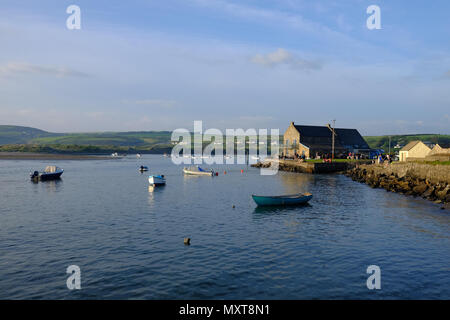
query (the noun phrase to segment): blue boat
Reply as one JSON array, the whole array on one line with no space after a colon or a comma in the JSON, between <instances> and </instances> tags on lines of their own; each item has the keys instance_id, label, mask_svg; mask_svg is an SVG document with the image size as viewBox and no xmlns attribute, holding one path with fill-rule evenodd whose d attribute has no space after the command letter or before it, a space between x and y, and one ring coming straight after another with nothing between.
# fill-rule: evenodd
<instances>
[{"instance_id":1,"label":"blue boat","mask_svg":"<svg viewBox=\"0 0 450 320\"><path fill-rule=\"evenodd\" d=\"M312 198L312 194L308 193L303 194L299 193L299 194L288 195L274 196L262 196L252 195L253 199L258 206L278 206L293 205L297 205L306 204Z\"/></svg>"}]
</instances>

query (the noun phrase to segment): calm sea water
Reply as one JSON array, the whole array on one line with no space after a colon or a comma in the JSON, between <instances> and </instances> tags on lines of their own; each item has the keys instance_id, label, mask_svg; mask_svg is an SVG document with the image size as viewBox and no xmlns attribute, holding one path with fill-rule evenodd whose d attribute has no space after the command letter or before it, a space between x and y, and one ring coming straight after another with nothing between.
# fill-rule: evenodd
<instances>
[{"instance_id":1,"label":"calm sea water","mask_svg":"<svg viewBox=\"0 0 450 320\"><path fill-rule=\"evenodd\" d=\"M45 167L50 161L0 161L0 299L31 299L254 299L367 298L450 299L450 213L429 202L372 188L341 175L315 175L280 173L274 176L260 176L258 170L244 166L214 166L221 172L218 177L183 177L180 167L173 165L170 159L157 155L101 161L51 161L66 170L61 181L33 183L28 179L28 171ZM275 194L312 192L314 196L309 206L280 209L257 209L250 194ZM147 173L141 175L136 168L141 165L149 165L150 173L166 174L167 186L149 191ZM77 264L81 269L81 290L68 290L66 286L66 267ZM378 265L381 269L381 290L367 290L368 265ZM185 237L191 237L191 246L182 244Z\"/></svg>"}]
</instances>

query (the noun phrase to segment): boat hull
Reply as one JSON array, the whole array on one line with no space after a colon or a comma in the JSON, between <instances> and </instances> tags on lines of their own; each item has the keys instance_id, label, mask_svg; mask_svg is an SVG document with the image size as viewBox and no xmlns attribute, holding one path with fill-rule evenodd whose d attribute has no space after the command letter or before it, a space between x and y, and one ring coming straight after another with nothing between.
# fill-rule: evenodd
<instances>
[{"instance_id":1,"label":"boat hull","mask_svg":"<svg viewBox=\"0 0 450 320\"><path fill-rule=\"evenodd\" d=\"M166 181L163 177L159 176L149 176L149 184L153 186L162 186L166 184Z\"/></svg>"},{"instance_id":2,"label":"boat hull","mask_svg":"<svg viewBox=\"0 0 450 320\"><path fill-rule=\"evenodd\" d=\"M30 176L32 180L34 180L38 179L42 181L44 181L60 179L61 175L62 175L63 171L59 172L51 173L40 173L37 176L33 175Z\"/></svg>"},{"instance_id":3,"label":"boat hull","mask_svg":"<svg viewBox=\"0 0 450 320\"><path fill-rule=\"evenodd\" d=\"M278 206L295 205L299 205L306 204L312 198L312 194L297 194L299 195L279 196L262 196L252 195L253 199L258 206Z\"/></svg>"},{"instance_id":4,"label":"boat hull","mask_svg":"<svg viewBox=\"0 0 450 320\"><path fill-rule=\"evenodd\" d=\"M214 174L213 172L207 171L201 172L203 171L195 171L184 169L183 170L184 174L190 175L194 175L209 176L213 176Z\"/></svg>"}]
</instances>

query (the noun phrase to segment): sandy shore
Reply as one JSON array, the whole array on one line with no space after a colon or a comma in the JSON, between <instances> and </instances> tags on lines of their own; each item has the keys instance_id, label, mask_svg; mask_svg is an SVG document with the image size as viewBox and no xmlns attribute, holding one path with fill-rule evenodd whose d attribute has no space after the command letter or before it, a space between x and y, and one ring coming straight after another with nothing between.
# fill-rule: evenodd
<instances>
[{"instance_id":1,"label":"sandy shore","mask_svg":"<svg viewBox=\"0 0 450 320\"><path fill-rule=\"evenodd\" d=\"M68 154L54 154L38 153L16 152L0 152L0 160L103 160L116 159L121 157L116 157L96 155L90 155Z\"/></svg>"}]
</instances>

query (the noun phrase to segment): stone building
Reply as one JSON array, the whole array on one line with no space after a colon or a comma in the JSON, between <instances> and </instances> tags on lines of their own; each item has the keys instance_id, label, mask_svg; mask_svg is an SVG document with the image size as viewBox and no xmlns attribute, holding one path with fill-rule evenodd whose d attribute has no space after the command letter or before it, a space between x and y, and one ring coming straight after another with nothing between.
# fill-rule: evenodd
<instances>
[{"instance_id":1,"label":"stone building","mask_svg":"<svg viewBox=\"0 0 450 320\"><path fill-rule=\"evenodd\" d=\"M291 157L296 153L299 155L305 155L306 158L314 158L318 155L323 156L326 154L331 155L332 151L332 132L328 127L323 126L296 125L292 121L283 136L283 148L281 149L284 155ZM335 157L346 156L349 152L363 154L369 154L370 148L366 142L356 129L349 129L335 128L336 135L335 138Z\"/></svg>"},{"instance_id":2,"label":"stone building","mask_svg":"<svg viewBox=\"0 0 450 320\"><path fill-rule=\"evenodd\" d=\"M431 150L429 154L428 155L445 154L450 154L450 147L444 145L444 147L438 144L436 144Z\"/></svg>"},{"instance_id":3,"label":"stone building","mask_svg":"<svg viewBox=\"0 0 450 320\"><path fill-rule=\"evenodd\" d=\"M401 149L399 153L399 160L402 161L414 160L419 159L423 159L430 153L431 149L425 144L421 141L417 140L416 141L412 141L410 142Z\"/></svg>"},{"instance_id":4,"label":"stone building","mask_svg":"<svg viewBox=\"0 0 450 320\"><path fill-rule=\"evenodd\" d=\"M431 150L426 157L425 160L432 161L437 161L435 160L442 161L450 161L450 145L442 144L444 145L436 144Z\"/></svg>"}]
</instances>

